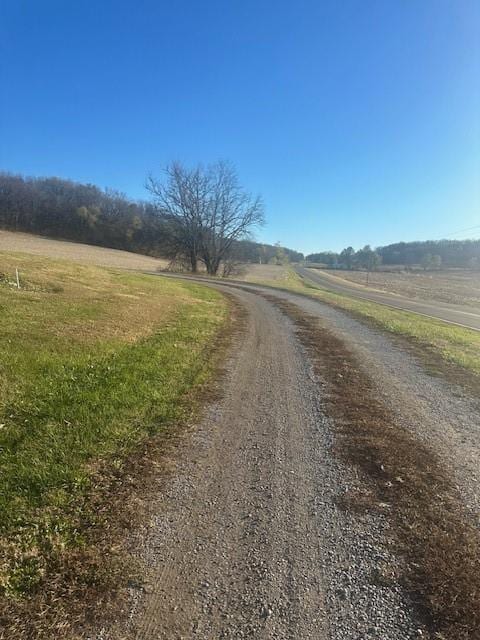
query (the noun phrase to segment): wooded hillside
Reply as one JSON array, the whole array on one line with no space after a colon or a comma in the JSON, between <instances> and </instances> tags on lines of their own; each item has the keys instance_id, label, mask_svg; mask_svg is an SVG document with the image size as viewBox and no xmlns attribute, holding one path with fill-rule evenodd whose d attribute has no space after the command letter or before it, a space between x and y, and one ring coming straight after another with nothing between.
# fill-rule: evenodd
<instances>
[{"instance_id":1,"label":"wooded hillside","mask_svg":"<svg viewBox=\"0 0 480 640\"><path fill-rule=\"evenodd\" d=\"M0 173L0 228L15 231L27 232L84 243L125 250L160 257L173 258L175 251L171 239L171 220L151 202L130 200L124 193L110 189L103 189L91 184L83 184L55 177L40 178ZM245 239L235 242L232 248L232 258L241 262L267 262L276 260L297 261L303 259L303 254L277 245L262 244Z\"/></svg>"}]
</instances>

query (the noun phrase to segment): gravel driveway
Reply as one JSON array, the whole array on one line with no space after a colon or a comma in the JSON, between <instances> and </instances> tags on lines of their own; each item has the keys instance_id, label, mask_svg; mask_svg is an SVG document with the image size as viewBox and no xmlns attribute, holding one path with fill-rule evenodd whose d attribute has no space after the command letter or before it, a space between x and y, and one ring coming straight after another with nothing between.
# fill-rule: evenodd
<instances>
[{"instance_id":1,"label":"gravel driveway","mask_svg":"<svg viewBox=\"0 0 480 640\"><path fill-rule=\"evenodd\" d=\"M255 638L352 640L426 638L431 637L407 591L392 577L402 573L401 560L392 553L388 518L380 512L357 512L341 508L341 498L360 484L354 469L343 464L332 452L334 426L322 407L322 384L315 376L306 350L299 342L294 323L271 302L251 291L228 287L248 312L245 331L238 337L225 375L223 397L211 407L180 453L166 492L152 505L153 519L137 550L150 572L147 590L132 590L133 603L128 624L102 634L100 638L173 639ZM425 374L413 356L381 334L320 303L286 293L274 294L294 302L338 332L365 360L365 373L377 379L381 397L396 407L398 418L428 441L443 435L439 445L445 448L445 460L454 465L467 438L474 442L475 402L449 388L444 383ZM459 475L467 484L475 481L474 464ZM473 483L464 494L473 508ZM467 425L461 438L457 435L464 420ZM377 576L389 574L390 580L379 580Z\"/></svg>"}]
</instances>

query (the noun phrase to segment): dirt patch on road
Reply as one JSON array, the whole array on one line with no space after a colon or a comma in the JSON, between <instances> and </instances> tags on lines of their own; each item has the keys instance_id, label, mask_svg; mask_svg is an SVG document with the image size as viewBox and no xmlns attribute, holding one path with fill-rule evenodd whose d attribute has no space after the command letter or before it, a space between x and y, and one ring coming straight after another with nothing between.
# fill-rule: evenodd
<instances>
[{"instance_id":1,"label":"dirt patch on road","mask_svg":"<svg viewBox=\"0 0 480 640\"><path fill-rule=\"evenodd\" d=\"M427 615L437 638L480 639L480 532L462 506L453 483L444 470L436 455L407 431L397 425L393 416L377 398L371 383L361 370L352 353L331 332L319 327L318 320L302 312L294 305L266 295L267 299L274 303L296 322L300 339L310 352L318 376L326 384L324 401L328 414L334 419L337 430L336 453L344 460L360 469L365 480L364 491L343 497L344 508L360 510L379 510L387 515L392 524L391 530L396 548L408 561L408 571L402 578Z\"/></svg>"}]
</instances>

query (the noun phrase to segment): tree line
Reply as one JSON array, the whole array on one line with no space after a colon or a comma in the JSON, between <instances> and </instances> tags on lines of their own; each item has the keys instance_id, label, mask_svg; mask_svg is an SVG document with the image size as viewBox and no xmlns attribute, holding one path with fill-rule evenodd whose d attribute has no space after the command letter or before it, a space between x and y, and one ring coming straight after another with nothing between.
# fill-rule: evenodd
<instances>
[{"instance_id":1,"label":"tree line","mask_svg":"<svg viewBox=\"0 0 480 640\"><path fill-rule=\"evenodd\" d=\"M321 264L331 268L346 269L363 269L374 270L381 264L382 259L379 253L371 248L369 244L357 251L351 246L344 249L339 253L328 251L311 254L307 255L305 259L307 262Z\"/></svg>"},{"instance_id":2,"label":"tree line","mask_svg":"<svg viewBox=\"0 0 480 640\"><path fill-rule=\"evenodd\" d=\"M305 257L307 262L322 264L328 267L343 269L363 269L374 270L381 265L396 266L407 268L419 267L430 270L437 269L441 267L480 268L480 240L446 240L429 241L401 242L378 247L374 250L368 245L357 251L352 247L347 247L338 253L329 251L310 254Z\"/></svg>"},{"instance_id":3,"label":"tree line","mask_svg":"<svg viewBox=\"0 0 480 640\"><path fill-rule=\"evenodd\" d=\"M429 258L438 264L449 267L470 268L480 266L480 240L469 239L465 240L446 240L430 241L400 242L376 249L382 257L383 264L390 265L401 264L407 266L424 264Z\"/></svg>"},{"instance_id":4,"label":"tree line","mask_svg":"<svg viewBox=\"0 0 480 640\"><path fill-rule=\"evenodd\" d=\"M132 201L120 192L110 189L103 190L92 184L82 184L54 177L40 178L0 173L0 226L5 229L16 231L22 231L80 242L153 255L161 255L165 248L166 230L166 222L150 203Z\"/></svg>"},{"instance_id":5,"label":"tree line","mask_svg":"<svg viewBox=\"0 0 480 640\"><path fill-rule=\"evenodd\" d=\"M9 230L26 232L167 258L179 268L188 268L194 272L202 263L209 273L216 274L221 269L227 271L234 262L274 262L303 260L303 255L278 245L260 244L251 239L250 233L263 222L263 205L259 196L252 196L240 186L236 172L229 163L220 162L207 167L198 166L190 170L177 162L168 166L160 178L149 176L146 186L151 197L150 201L136 201L117 191L54 177L42 178L0 173L0 227Z\"/></svg>"}]
</instances>

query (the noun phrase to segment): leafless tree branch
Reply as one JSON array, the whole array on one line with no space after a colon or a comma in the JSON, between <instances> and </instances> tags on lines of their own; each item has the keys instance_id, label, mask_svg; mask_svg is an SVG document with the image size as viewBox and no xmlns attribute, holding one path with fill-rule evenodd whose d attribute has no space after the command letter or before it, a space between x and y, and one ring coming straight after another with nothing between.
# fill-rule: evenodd
<instances>
[{"instance_id":1,"label":"leafless tree branch","mask_svg":"<svg viewBox=\"0 0 480 640\"><path fill-rule=\"evenodd\" d=\"M218 273L221 263L228 258L234 242L246 238L251 229L264 223L264 207L260 196L254 197L241 188L235 168L228 162L220 161L207 167L199 166L189 169L177 162L168 165L164 171L163 181L149 175L146 185L161 213L172 222L172 232L174 240L180 250L189 258L192 271L197 272L199 260L204 262L208 273L214 275Z\"/></svg>"}]
</instances>

